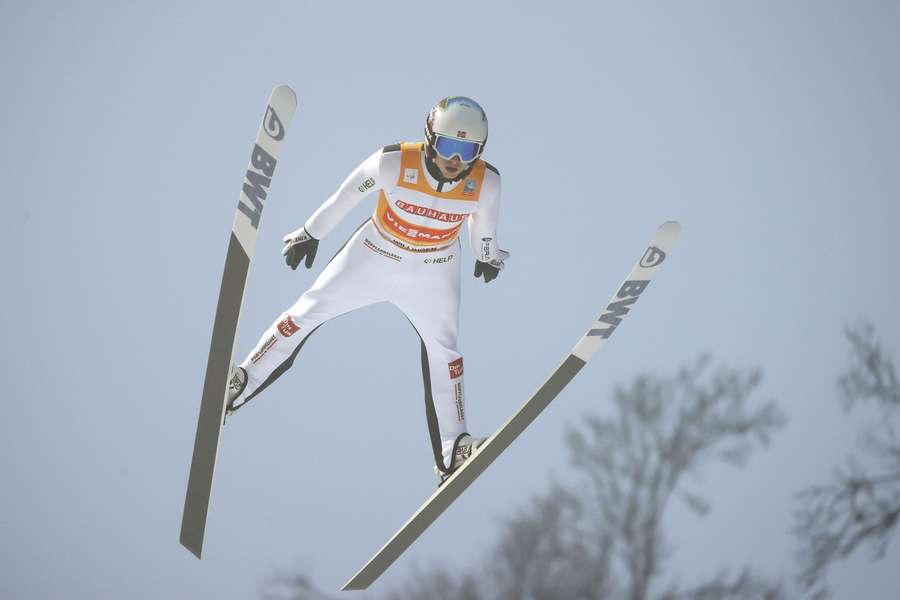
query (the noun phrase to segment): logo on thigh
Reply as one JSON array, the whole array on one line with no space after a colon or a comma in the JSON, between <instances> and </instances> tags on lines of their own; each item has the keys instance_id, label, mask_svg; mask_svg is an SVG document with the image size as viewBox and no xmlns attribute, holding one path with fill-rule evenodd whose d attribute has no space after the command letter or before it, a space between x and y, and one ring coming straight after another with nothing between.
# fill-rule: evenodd
<instances>
[{"instance_id":1,"label":"logo on thigh","mask_svg":"<svg viewBox=\"0 0 900 600\"><path fill-rule=\"evenodd\" d=\"M463 422L465 419L465 410L463 388L462 382L457 382L454 386L455 406L456 404L457 416L458 422Z\"/></svg>"},{"instance_id":2,"label":"logo on thigh","mask_svg":"<svg viewBox=\"0 0 900 600\"><path fill-rule=\"evenodd\" d=\"M448 362L449 371L451 379L455 379L461 377L463 374L463 358L461 357L449 363Z\"/></svg>"},{"instance_id":3,"label":"logo on thigh","mask_svg":"<svg viewBox=\"0 0 900 600\"><path fill-rule=\"evenodd\" d=\"M292 318L288 315L283 320L278 323L277 328L283 337L289 337L300 330L300 327L294 322Z\"/></svg>"},{"instance_id":4,"label":"logo on thigh","mask_svg":"<svg viewBox=\"0 0 900 600\"><path fill-rule=\"evenodd\" d=\"M254 364L258 362L268 351L270 348L274 346L277 340L276 335L271 335L262 345L251 357L251 362Z\"/></svg>"}]
</instances>

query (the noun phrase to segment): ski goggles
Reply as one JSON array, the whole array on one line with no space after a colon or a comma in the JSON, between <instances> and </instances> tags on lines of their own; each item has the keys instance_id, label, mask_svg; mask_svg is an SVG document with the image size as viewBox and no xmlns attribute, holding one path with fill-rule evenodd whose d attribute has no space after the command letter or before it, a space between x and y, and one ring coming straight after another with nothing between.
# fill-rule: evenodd
<instances>
[{"instance_id":1,"label":"ski goggles","mask_svg":"<svg viewBox=\"0 0 900 600\"><path fill-rule=\"evenodd\" d=\"M458 155L462 162L470 162L477 157L483 144L479 142L448 137L438 134L435 139L434 148L437 153L444 159L449 160Z\"/></svg>"}]
</instances>

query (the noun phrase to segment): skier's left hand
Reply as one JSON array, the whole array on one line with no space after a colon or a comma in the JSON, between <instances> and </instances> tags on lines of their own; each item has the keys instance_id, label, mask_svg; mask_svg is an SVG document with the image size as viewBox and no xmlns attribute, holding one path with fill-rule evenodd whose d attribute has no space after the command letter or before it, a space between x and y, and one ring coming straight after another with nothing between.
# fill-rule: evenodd
<instances>
[{"instance_id":1,"label":"skier's left hand","mask_svg":"<svg viewBox=\"0 0 900 600\"><path fill-rule=\"evenodd\" d=\"M286 243L281 253L285 256L286 263L294 271L305 256L305 265L308 270L311 267L315 258L319 241L311 236L305 229L305 226L284 236L282 241Z\"/></svg>"},{"instance_id":2,"label":"skier's left hand","mask_svg":"<svg viewBox=\"0 0 900 600\"><path fill-rule=\"evenodd\" d=\"M476 260L474 274L476 278L483 276L485 283L488 283L497 277L504 267L504 261L510 257L510 253L499 249L493 249L493 258L487 261Z\"/></svg>"}]
</instances>

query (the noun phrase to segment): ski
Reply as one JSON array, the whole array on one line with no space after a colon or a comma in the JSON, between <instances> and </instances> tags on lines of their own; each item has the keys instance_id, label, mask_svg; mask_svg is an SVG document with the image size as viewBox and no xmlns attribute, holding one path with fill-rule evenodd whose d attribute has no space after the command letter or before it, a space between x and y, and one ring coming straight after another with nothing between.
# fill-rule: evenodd
<instances>
[{"instance_id":1,"label":"ski","mask_svg":"<svg viewBox=\"0 0 900 600\"><path fill-rule=\"evenodd\" d=\"M503 425L448 479L432 495L383 547L343 586L342 590L359 590L368 588L448 507L535 419L540 413L565 387L611 336L647 287L660 266L665 260L679 236L682 227L676 222L666 222L658 228L649 246L608 303L605 310L573 348L570 353L543 384L507 422Z\"/></svg>"},{"instance_id":2,"label":"ski","mask_svg":"<svg viewBox=\"0 0 900 600\"><path fill-rule=\"evenodd\" d=\"M260 218L287 130L297 106L297 97L289 86L283 85L274 88L269 99L266 111L258 131L238 203L229 243L216 311L185 501L180 538L181 543L197 557L201 556L220 435L224 417L228 378L246 282L256 243Z\"/></svg>"}]
</instances>

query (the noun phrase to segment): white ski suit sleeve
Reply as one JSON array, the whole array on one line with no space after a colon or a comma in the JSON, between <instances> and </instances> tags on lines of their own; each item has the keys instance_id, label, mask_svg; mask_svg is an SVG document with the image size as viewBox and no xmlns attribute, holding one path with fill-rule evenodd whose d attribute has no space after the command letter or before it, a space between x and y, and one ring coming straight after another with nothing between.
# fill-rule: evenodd
<instances>
[{"instance_id":1,"label":"white ski suit sleeve","mask_svg":"<svg viewBox=\"0 0 900 600\"><path fill-rule=\"evenodd\" d=\"M499 245L497 237L497 228L499 220L501 183L500 176L494 171L488 169L485 174L485 178L481 196L478 206L478 210L468 216L468 228L470 243L476 259L482 262L489 262L500 257Z\"/></svg>"},{"instance_id":2,"label":"white ski suit sleeve","mask_svg":"<svg viewBox=\"0 0 900 600\"><path fill-rule=\"evenodd\" d=\"M342 183L334 194L321 205L306 222L304 226L307 232L316 239L320 240L327 236L349 212L370 192L376 189L379 184L381 162L384 150L379 149L358 166Z\"/></svg>"}]
</instances>

